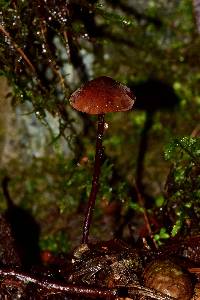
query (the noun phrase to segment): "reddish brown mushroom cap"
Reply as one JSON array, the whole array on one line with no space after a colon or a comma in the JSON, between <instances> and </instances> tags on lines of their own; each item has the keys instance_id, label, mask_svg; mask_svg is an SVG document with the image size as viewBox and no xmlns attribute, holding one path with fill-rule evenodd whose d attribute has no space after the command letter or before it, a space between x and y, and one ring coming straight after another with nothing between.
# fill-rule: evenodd
<instances>
[{"instance_id":1,"label":"reddish brown mushroom cap","mask_svg":"<svg viewBox=\"0 0 200 300\"><path fill-rule=\"evenodd\" d=\"M88 113L89 114L101 114L111 112L115 112L126 111L131 109L134 103L135 97L129 88L116 81L109 77L102 76L88 82L80 88L73 93L70 98L70 103L72 107L79 111Z\"/></svg>"}]
</instances>

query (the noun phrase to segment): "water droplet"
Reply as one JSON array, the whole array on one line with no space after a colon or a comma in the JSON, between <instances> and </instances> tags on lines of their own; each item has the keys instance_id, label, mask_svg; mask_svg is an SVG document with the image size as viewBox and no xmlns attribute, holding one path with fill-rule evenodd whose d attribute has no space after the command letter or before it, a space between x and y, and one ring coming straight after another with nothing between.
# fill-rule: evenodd
<instances>
[{"instance_id":1,"label":"water droplet","mask_svg":"<svg viewBox=\"0 0 200 300\"><path fill-rule=\"evenodd\" d=\"M5 39L5 44L6 42L9 46L10 44L11 43L9 38L6 36L5 35L4 41Z\"/></svg>"},{"instance_id":2,"label":"water droplet","mask_svg":"<svg viewBox=\"0 0 200 300\"><path fill-rule=\"evenodd\" d=\"M104 156L101 152L100 156L100 160L103 161Z\"/></svg>"},{"instance_id":3,"label":"water droplet","mask_svg":"<svg viewBox=\"0 0 200 300\"><path fill-rule=\"evenodd\" d=\"M19 63L22 59L22 56L20 56L17 60Z\"/></svg>"},{"instance_id":4,"label":"water droplet","mask_svg":"<svg viewBox=\"0 0 200 300\"><path fill-rule=\"evenodd\" d=\"M131 23L131 22L127 20L123 20L123 24L128 25L132 24Z\"/></svg>"},{"instance_id":5,"label":"water droplet","mask_svg":"<svg viewBox=\"0 0 200 300\"><path fill-rule=\"evenodd\" d=\"M86 33L81 36L85 39L88 39L89 37L90 36Z\"/></svg>"},{"instance_id":6,"label":"water droplet","mask_svg":"<svg viewBox=\"0 0 200 300\"><path fill-rule=\"evenodd\" d=\"M105 123L104 125L104 129L107 130L108 128L108 123Z\"/></svg>"},{"instance_id":7,"label":"water droplet","mask_svg":"<svg viewBox=\"0 0 200 300\"><path fill-rule=\"evenodd\" d=\"M37 116L41 114L40 113L39 111L36 111L36 114Z\"/></svg>"},{"instance_id":8,"label":"water droplet","mask_svg":"<svg viewBox=\"0 0 200 300\"><path fill-rule=\"evenodd\" d=\"M48 52L47 51L45 47L45 44L42 44L42 52L44 53Z\"/></svg>"}]
</instances>

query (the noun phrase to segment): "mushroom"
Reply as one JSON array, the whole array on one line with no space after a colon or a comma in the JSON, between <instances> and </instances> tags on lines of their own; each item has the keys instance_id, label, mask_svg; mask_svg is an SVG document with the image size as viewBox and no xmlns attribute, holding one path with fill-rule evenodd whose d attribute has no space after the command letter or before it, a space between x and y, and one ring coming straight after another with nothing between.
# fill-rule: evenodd
<instances>
[{"instance_id":1,"label":"mushroom","mask_svg":"<svg viewBox=\"0 0 200 300\"><path fill-rule=\"evenodd\" d=\"M99 179L102 161L103 156L104 152L102 145L102 140L104 132L105 121L104 120L105 113L112 112L117 112L126 111L131 109L134 103L135 97L128 87L125 86L109 77L102 76L88 82L80 88L75 91L71 96L69 101L73 108L77 110L85 113L98 115L98 126L96 138L96 150L94 166L92 185L91 191L89 196L83 228L83 233L82 242L87 243L88 241L89 231L93 212L97 194L99 187Z\"/></svg>"}]
</instances>

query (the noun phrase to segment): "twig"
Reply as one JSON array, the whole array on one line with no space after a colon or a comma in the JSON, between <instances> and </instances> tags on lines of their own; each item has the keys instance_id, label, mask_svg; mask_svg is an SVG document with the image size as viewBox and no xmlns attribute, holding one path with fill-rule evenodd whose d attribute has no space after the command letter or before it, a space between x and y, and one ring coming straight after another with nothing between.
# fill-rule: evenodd
<instances>
[{"instance_id":1,"label":"twig","mask_svg":"<svg viewBox=\"0 0 200 300\"><path fill-rule=\"evenodd\" d=\"M200 137L200 124L198 124L194 129L191 134L191 137L195 138L196 137Z\"/></svg>"},{"instance_id":2,"label":"twig","mask_svg":"<svg viewBox=\"0 0 200 300\"><path fill-rule=\"evenodd\" d=\"M71 284L60 284L49 279L41 280L35 277L28 274L22 272L18 272L12 269L0 269L0 276L5 277L13 277L21 282L26 283L32 283L37 285L52 292L59 293L64 293L73 295L100 298L105 299L103 298L115 299L119 297L135 296L136 294L145 296L153 299L160 300L174 300L174 298L165 295L152 289L139 285L139 283L134 283L129 287L118 286L115 288L98 288L100 287L95 288L93 287L79 286Z\"/></svg>"},{"instance_id":3,"label":"twig","mask_svg":"<svg viewBox=\"0 0 200 300\"><path fill-rule=\"evenodd\" d=\"M4 34L11 42L13 46L16 50L22 57L27 64L34 73L36 72L35 68L29 59L23 51L11 37L9 33L5 29L1 24L0 27L0 32Z\"/></svg>"},{"instance_id":4,"label":"twig","mask_svg":"<svg viewBox=\"0 0 200 300\"><path fill-rule=\"evenodd\" d=\"M113 1L107 0L106 2L110 5L115 8L119 8L124 12L127 14L132 15L138 22L142 21L146 21L145 22L146 27L150 23L154 24L157 28L160 28L162 26L162 22L160 18L153 17L149 16L146 14L138 11L133 5L129 5L122 1Z\"/></svg>"},{"instance_id":5,"label":"twig","mask_svg":"<svg viewBox=\"0 0 200 300\"><path fill-rule=\"evenodd\" d=\"M142 208L142 211L143 215L146 228L150 237L151 238L156 249L158 249L158 246L154 238L151 227L148 215L148 213L145 207L144 200L137 186L137 184L135 184L136 194L137 192L137 197L139 204Z\"/></svg>"},{"instance_id":6,"label":"twig","mask_svg":"<svg viewBox=\"0 0 200 300\"><path fill-rule=\"evenodd\" d=\"M65 80L63 76L60 71L56 61L55 60L52 55L52 52L47 42L47 40L46 36L47 30L46 23L42 23L40 19L40 24L41 32L43 39L44 42L46 46L46 50L48 51L48 54L51 59L49 60L51 61L50 64L54 73L59 77L59 82L61 87L65 94L65 88L66 88L65 84Z\"/></svg>"},{"instance_id":7,"label":"twig","mask_svg":"<svg viewBox=\"0 0 200 300\"><path fill-rule=\"evenodd\" d=\"M188 268L188 271L191 273L200 274L200 268L199 267L195 267L193 268Z\"/></svg>"},{"instance_id":8,"label":"twig","mask_svg":"<svg viewBox=\"0 0 200 300\"><path fill-rule=\"evenodd\" d=\"M0 269L0 276L4 276L13 277L24 283L32 283L37 285L45 289L47 289L55 292L71 294L71 295L75 294L76 295L85 295L93 297L98 297L103 298L110 297L110 299L114 299L117 297L118 293L117 294L117 289L112 289L94 288L77 286L72 284L60 284L52 281L46 280L42 280L38 279L35 277L25 273L14 271L16 270L8 269Z\"/></svg>"}]
</instances>

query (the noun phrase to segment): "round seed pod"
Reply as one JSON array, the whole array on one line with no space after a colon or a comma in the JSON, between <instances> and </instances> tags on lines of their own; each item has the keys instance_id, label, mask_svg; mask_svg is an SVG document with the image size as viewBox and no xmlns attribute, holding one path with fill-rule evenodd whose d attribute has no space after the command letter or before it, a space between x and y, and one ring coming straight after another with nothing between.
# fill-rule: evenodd
<instances>
[{"instance_id":1,"label":"round seed pod","mask_svg":"<svg viewBox=\"0 0 200 300\"><path fill-rule=\"evenodd\" d=\"M191 279L188 273L179 266L169 260L159 260L159 259L150 263L145 269L143 275L143 280L146 287L152 288L167 295L175 298L176 299L187 300L191 299L193 292L193 287Z\"/></svg>"}]
</instances>

